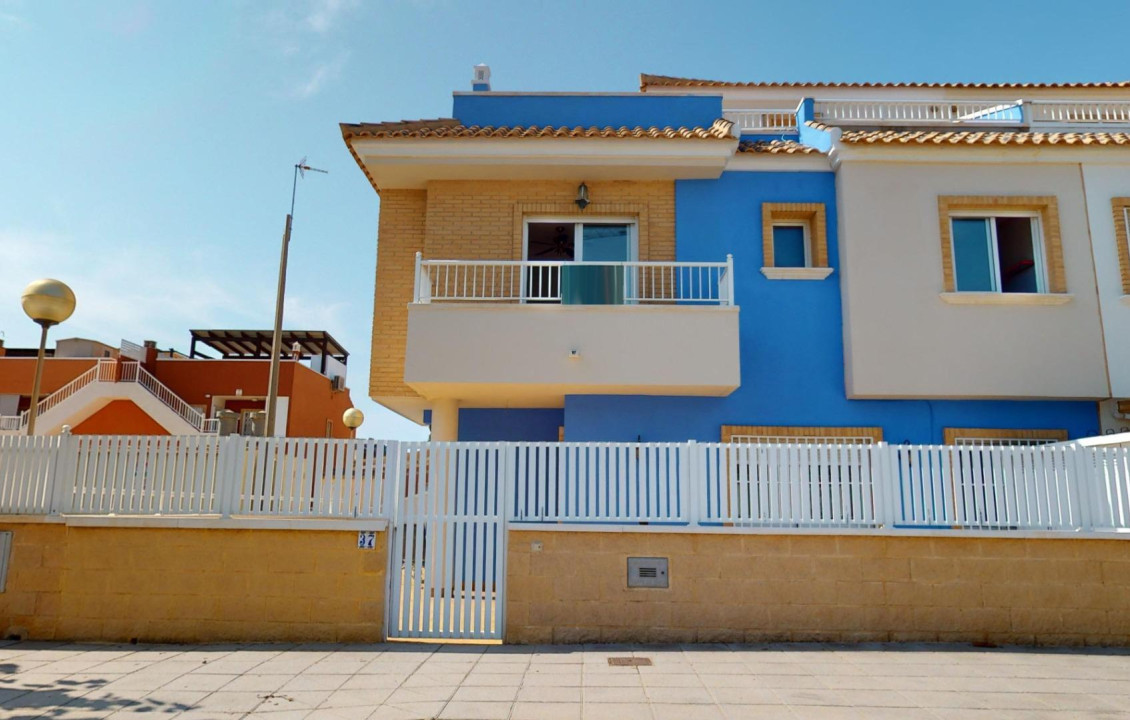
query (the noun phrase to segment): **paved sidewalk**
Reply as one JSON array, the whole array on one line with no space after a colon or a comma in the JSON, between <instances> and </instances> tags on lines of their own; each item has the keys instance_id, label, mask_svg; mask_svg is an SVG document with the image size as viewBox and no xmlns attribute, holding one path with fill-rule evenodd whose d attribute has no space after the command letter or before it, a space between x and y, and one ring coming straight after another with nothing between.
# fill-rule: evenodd
<instances>
[{"instance_id":1,"label":"paved sidewalk","mask_svg":"<svg viewBox=\"0 0 1130 720\"><path fill-rule=\"evenodd\" d=\"M537 647L396 644L372 645L226 645L222 646L80 645L0 642L0 718L223 718L260 717L272 720L361 720L425 718L536 720L665 720L791 718L961 719L1130 718L1130 650L979 649L958 645L789 645L583 646ZM651 666L609 666L609 657L649 659Z\"/></svg>"}]
</instances>

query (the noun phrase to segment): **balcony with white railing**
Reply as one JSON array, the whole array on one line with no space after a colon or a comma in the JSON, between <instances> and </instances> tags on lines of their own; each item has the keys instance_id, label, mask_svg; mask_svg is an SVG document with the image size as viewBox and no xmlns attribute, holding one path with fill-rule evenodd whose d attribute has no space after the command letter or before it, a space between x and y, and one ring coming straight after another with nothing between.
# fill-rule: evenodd
<instances>
[{"instance_id":1,"label":"balcony with white railing","mask_svg":"<svg viewBox=\"0 0 1130 720\"><path fill-rule=\"evenodd\" d=\"M734 305L732 256L724 262L620 262L425 260L418 254L413 302L554 303L590 305L680 304L730 306Z\"/></svg>"},{"instance_id":2,"label":"balcony with white railing","mask_svg":"<svg viewBox=\"0 0 1130 720\"><path fill-rule=\"evenodd\" d=\"M417 257L413 301L409 307L405 381L425 398L458 398L465 407L522 402L524 407L559 406L566 394L727 395L739 386L738 322L732 257L722 262L606 262L430 260Z\"/></svg>"},{"instance_id":3,"label":"balcony with white railing","mask_svg":"<svg viewBox=\"0 0 1130 720\"><path fill-rule=\"evenodd\" d=\"M1097 131L1130 126L1130 101L1076 101L1008 99L984 100L817 100L814 104L814 120L833 126L895 127L960 127L1060 131L1064 130Z\"/></svg>"}]
</instances>

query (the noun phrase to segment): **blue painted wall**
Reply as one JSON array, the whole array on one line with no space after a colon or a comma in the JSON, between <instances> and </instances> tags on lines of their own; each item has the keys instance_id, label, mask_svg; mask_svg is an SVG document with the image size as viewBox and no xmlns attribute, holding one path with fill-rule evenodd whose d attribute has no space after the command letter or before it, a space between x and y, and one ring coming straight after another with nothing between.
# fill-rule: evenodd
<instances>
[{"instance_id":1,"label":"blue painted wall","mask_svg":"<svg viewBox=\"0 0 1130 720\"><path fill-rule=\"evenodd\" d=\"M558 441L559 426L564 424L564 409L477 409L465 408L459 410L459 441Z\"/></svg>"},{"instance_id":2,"label":"blue painted wall","mask_svg":"<svg viewBox=\"0 0 1130 720\"><path fill-rule=\"evenodd\" d=\"M824 202L827 213L828 249L833 267L838 263L834 175L829 172L726 172L717 180L692 180L676 182L677 259L681 261L717 261L733 253L740 318L742 386L727 398L686 398L634 396L569 396L565 405L566 440L679 441L690 439L719 441L721 424L845 426L882 426L889 442L941 443L943 427L1067 428L1073 437L1098 434L1097 410L1094 402L999 401L848 400L845 393L839 269L824 281L767 280L762 274L761 209L762 202Z\"/></svg>"},{"instance_id":3,"label":"blue painted wall","mask_svg":"<svg viewBox=\"0 0 1130 720\"><path fill-rule=\"evenodd\" d=\"M454 95L453 116L466 125L493 126L537 125L546 126L662 126L709 126L722 115L722 96L602 95L583 96L571 95L503 95L470 93Z\"/></svg>"}]
</instances>

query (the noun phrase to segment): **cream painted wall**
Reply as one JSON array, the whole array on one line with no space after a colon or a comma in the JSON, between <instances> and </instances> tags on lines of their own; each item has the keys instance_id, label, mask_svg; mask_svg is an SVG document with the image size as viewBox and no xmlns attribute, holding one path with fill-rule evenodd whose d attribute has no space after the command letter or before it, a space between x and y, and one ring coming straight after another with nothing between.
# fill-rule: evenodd
<instances>
[{"instance_id":1,"label":"cream painted wall","mask_svg":"<svg viewBox=\"0 0 1130 720\"><path fill-rule=\"evenodd\" d=\"M844 304L845 366L848 397L1055 398L1105 398L1109 393L1080 168L1074 164L1001 164L884 163L845 161L839 168L837 182L842 297ZM1053 306L951 305L942 301L943 279L937 199L939 195L1055 195L1058 199L1068 292L1074 296L1070 303Z\"/></svg>"},{"instance_id":2,"label":"cream painted wall","mask_svg":"<svg viewBox=\"0 0 1130 720\"><path fill-rule=\"evenodd\" d=\"M427 398L458 398L463 406L560 407L565 394L636 394L725 396L740 385L738 309L658 306L459 305L438 303L409 306L405 381Z\"/></svg>"},{"instance_id":3,"label":"cream painted wall","mask_svg":"<svg viewBox=\"0 0 1130 720\"><path fill-rule=\"evenodd\" d=\"M1112 394L1115 398L1130 398L1130 297L1123 296L1116 244L1114 219L1110 202L1113 197L1130 197L1130 164L1118 166L1083 164L1083 171L1095 266L1098 284Z\"/></svg>"}]
</instances>

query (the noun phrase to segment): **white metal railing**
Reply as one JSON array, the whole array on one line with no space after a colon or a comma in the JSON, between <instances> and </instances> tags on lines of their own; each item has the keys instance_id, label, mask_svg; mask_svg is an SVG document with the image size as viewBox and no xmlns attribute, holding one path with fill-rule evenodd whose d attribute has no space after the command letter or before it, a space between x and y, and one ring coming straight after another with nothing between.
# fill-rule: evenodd
<instances>
[{"instance_id":1,"label":"white metal railing","mask_svg":"<svg viewBox=\"0 0 1130 720\"><path fill-rule=\"evenodd\" d=\"M850 100L816 100L814 104L814 120L834 125L890 125L923 126L967 125L1063 128L1068 127L1092 128L1119 125L1130 125L1130 101L989 100L985 101L930 100L924 101Z\"/></svg>"},{"instance_id":2,"label":"white metal railing","mask_svg":"<svg viewBox=\"0 0 1130 720\"><path fill-rule=\"evenodd\" d=\"M38 413L39 417L92 383L135 383L144 388L196 430L205 433L218 433L218 420L208 418L187 403L140 366L139 362L99 359L94 366L39 402ZM18 432L26 429L28 422L28 411L24 410L20 415L0 417L0 431Z\"/></svg>"},{"instance_id":3,"label":"white metal railing","mask_svg":"<svg viewBox=\"0 0 1130 720\"><path fill-rule=\"evenodd\" d=\"M873 100L817 100L814 105L814 119L837 125L868 124L923 125L956 124L1009 125L1019 124L1023 118L1023 102L1019 100L1011 101L895 101Z\"/></svg>"},{"instance_id":4,"label":"white metal railing","mask_svg":"<svg viewBox=\"0 0 1130 720\"><path fill-rule=\"evenodd\" d=\"M734 306L733 259L729 254L725 262L579 262L557 261L426 260L417 252L414 297L416 303L450 302L618 304L657 303L715 305Z\"/></svg>"},{"instance_id":5,"label":"white metal railing","mask_svg":"<svg viewBox=\"0 0 1130 720\"><path fill-rule=\"evenodd\" d=\"M500 477L500 502L506 503L508 521L520 524L586 525L650 525L666 528L756 528L802 531L978 531L1130 534L1130 448L1069 443L1029 447L800 443L400 443L392 441L186 436L65 436L0 438L0 514L191 515L203 514L336 518L387 518L397 502L413 502L442 473L446 483L477 482L484 468Z\"/></svg>"},{"instance_id":6,"label":"white metal railing","mask_svg":"<svg viewBox=\"0 0 1130 720\"><path fill-rule=\"evenodd\" d=\"M795 110L763 109L727 109L722 112L724 117L735 124L741 133L758 134L762 133L767 134L793 133L797 131L796 114Z\"/></svg>"},{"instance_id":7,"label":"white metal railing","mask_svg":"<svg viewBox=\"0 0 1130 720\"><path fill-rule=\"evenodd\" d=\"M1034 125L1040 123L1063 125L1105 125L1130 124L1130 101L1034 101L1027 104L1030 120Z\"/></svg>"},{"instance_id":8,"label":"white metal railing","mask_svg":"<svg viewBox=\"0 0 1130 720\"><path fill-rule=\"evenodd\" d=\"M151 393L156 398L200 432L209 433L218 432L218 419L209 419L202 413L190 405L137 363L123 363L123 369L121 382L136 382Z\"/></svg>"}]
</instances>

